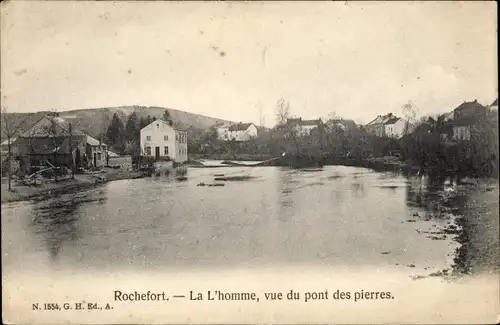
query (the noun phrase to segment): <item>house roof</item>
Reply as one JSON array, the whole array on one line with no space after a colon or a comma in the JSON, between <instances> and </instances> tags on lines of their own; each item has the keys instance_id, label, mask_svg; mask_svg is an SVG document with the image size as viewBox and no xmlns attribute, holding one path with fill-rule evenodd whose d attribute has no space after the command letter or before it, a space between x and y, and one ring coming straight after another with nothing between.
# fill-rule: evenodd
<instances>
[{"instance_id":1,"label":"house roof","mask_svg":"<svg viewBox=\"0 0 500 325\"><path fill-rule=\"evenodd\" d=\"M391 117L393 118L386 119L383 124L386 125L390 125L394 124L401 119L397 117Z\"/></svg>"},{"instance_id":2,"label":"house roof","mask_svg":"<svg viewBox=\"0 0 500 325\"><path fill-rule=\"evenodd\" d=\"M392 114L393 113L389 113L385 115L379 115L373 120L367 124L367 126L376 125L385 124L390 120L397 117Z\"/></svg>"},{"instance_id":3,"label":"house roof","mask_svg":"<svg viewBox=\"0 0 500 325\"><path fill-rule=\"evenodd\" d=\"M69 135L69 125L71 124L61 117L45 115L30 128L21 135L23 137L37 137L39 136L44 137L54 135L53 132L56 135ZM80 135L85 135L84 133L76 128L72 128L71 132L73 136ZM54 129L52 129L52 122L54 122Z\"/></svg>"},{"instance_id":4,"label":"house roof","mask_svg":"<svg viewBox=\"0 0 500 325\"><path fill-rule=\"evenodd\" d=\"M29 148L27 153L36 154L52 154L55 152L59 154L70 154L70 145L74 151L86 138L86 135L76 135L72 136L71 143L68 136L46 137L19 137L16 142L16 146L21 147ZM55 144L58 147L54 148Z\"/></svg>"},{"instance_id":5,"label":"house roof","mask_svg":"<svg viewBox=\"0 0 500 325\"><path fill-rule=\"evenodd\" d=\"M494 106L498 106L498 98L494 100L494 101L490 106L490 107Z\"/></svg>"},{"instance_id":6,"label":"house roof","mask_svg":"<svg viewBox=\"0 0 500 325\"><path fill-rule=\"evenodd\" d=\"M182 128L178 126L172 125L170 125L170 123L161 118L155 118L157 119L153 121L147 125L142 128L141 131L146 128L159 121L167 125L176 131L183 131L183 132L187 131L187 128Z\"/></svg>"},{"instance_id":7,"label":"house roof","mask_svg":"<svg viewBox=\"0 0 500 325\"><path fill-rule=\"evenodd\" d=\"M320 125L321 123L321 119L305 120L304 120L301 118L291 118L287 119L287 124L292 125L310 126L313 125Z\"/></svg>"},{"instance_id":8,"label":"house roof","mask_svg":"<svg viewBox=\"0 0 500 325\"><path fill-rule=\"evenodd\" d=\"M107 155L111 157L115 157L119 156L118 154L109 150L107 150Z\"/></svg>"},{"instance_id":9,"label":"house roof","mask_svg":"<svg viewBox=\"0 0 500 325\"><path fill-rule=\"evenodd\" d=\"M477 100L473 100L475 101L468 102L464 102L454 109L454 113L456 111L460 111L465 109L480 110L486 110L486 107L477 102Z\"/></svg>"},{"instance_id":10,"label":"house roof","mask_svg":"<svg viewBox=\"0 0 500 325\"><path fill-rule=\"evenodd\" d=\"M239 124L234 124L229 127L229 131L244 131L248 129L253 123L237 123Z\"/></svg>"},{"instance_id":11,"label":"house roof","mask_svg":"<svg viewBox=\"0 0 500 325\"><path fill-rule=\"evenodd\" d=\"M103 146L107 146L106 144L102 143L98 140L92 137L87 135L86 143L92 146L97 146L101 145Z\"/></svg>"}]
</instances>

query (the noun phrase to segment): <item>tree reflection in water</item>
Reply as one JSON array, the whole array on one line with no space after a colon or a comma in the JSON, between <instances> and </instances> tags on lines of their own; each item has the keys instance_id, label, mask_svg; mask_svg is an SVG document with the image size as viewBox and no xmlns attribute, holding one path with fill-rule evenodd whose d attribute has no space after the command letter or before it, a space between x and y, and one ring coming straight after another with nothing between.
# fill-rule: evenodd
<instances>
[{"instance_id":1,"label":"tree reflection in water","mask_svg":"<svg viewBox=\"0 0 500 325\"><path fill-rule=\"evenodd\" d=\"M442 210L441 206L443 205L452 192L456 191L456 189L453 185L445 183L444 181L438 179L427 177L423 178L408 176L408 185L406 188L406 203L408 207L420 208L432 216L439 217Z\"/></svg>"},{"instance_id":2,"label":"tree reflection in water","mask_svg":"<svg viewBox=\"0 0 500 325\"><path fill-rule=\"evenodd\" d=\"M56 261L61 249L65 242L74 241L78 239L79 235L79 209L82 204L97 202L102 204L106 201L105 188L96 190L74 194L68 194L35 202L34 207L34 216L32 222L33 230L37 235L41 235L45 239L48 251L52 260Z\"/></svg>"}]
</instances>

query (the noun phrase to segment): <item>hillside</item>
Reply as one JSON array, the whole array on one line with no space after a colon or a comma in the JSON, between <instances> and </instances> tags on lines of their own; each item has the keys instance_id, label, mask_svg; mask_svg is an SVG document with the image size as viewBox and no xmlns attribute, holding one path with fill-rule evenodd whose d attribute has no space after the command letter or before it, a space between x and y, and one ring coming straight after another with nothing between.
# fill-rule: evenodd
<instances>
[{"instance_id":1,"label":"hillside","mask_svg":"<svg viewBox=\"0 0 500 325\"><path fill-rule=\"evenodd\" d=\"M59 112L60 116L65 119L73 121L73 125L77 125L78 129L94 137L98 137L101 133L105 133L108 125L111 120L114 113L116 112L125 124L129 115L135 112L139 118L143 117L152 116L161 117L166 109L169 111L176 126L186 128L191 126L197 129L204 130L208 130L210 127L219 122L232 122L222 119L205 116L174 109L159 107L131 106L87 109L72 110ZM38 112L34 113L9 113L9 120L12 119L16 125L25 119L24 127L19 131L24 132L29 128L43 116L49 112ZM6 137L4 128L2 127L1 137L3 141Z\"/></svg>"}]
</instances>

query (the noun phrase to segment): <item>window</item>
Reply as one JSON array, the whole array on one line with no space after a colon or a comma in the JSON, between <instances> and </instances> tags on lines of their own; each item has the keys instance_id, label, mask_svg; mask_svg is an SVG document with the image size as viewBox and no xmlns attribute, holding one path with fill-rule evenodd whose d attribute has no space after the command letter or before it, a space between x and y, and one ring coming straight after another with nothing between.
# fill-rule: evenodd
<instances>
[{"instance_id":1,"label":"window","mask_svg":"<svg viewBox=\"0 0 500 325\"><path fill-rule=\"evenodd\" d=\"M146 147L146 155L151 156L151 147Z\"/></svg>"},{"instance_id":2,"label":"window","mask_svg":"<svg viewBox=\"0 0 500 325\"><path fill-rule=\"evenodd\" d=\"M97 153L97 160L100 161L101 161L102 157L101 158L101 153L99 153L101 152Z\"/></svg>"},{"instance_id":3,"label":"window","mask_svg":"<svg viewBox=\"0 0 500 325\"><path fill-rule=\"evenodd\" d=\"M151 141L151 136L146 136L146 141Z\"/></svg>"},{"instance_id":4,"label":"window","mask_svg":"<svg viewBox=\"0 0 500 325\"><path fill-rule=\"evenodd\" d=\"M164 155L168 155L169 153L168 146L165 146L164 149Z\"/></svg>"},{"instance_id":5,"label":"window","mask_svg":"<svg viewBox=\"0 0 500 325\"><path fill-rule=\"evenodd\" d=\"M168 141L168 135L164 135L164 141Z\"/></svg>"}]
</instances>

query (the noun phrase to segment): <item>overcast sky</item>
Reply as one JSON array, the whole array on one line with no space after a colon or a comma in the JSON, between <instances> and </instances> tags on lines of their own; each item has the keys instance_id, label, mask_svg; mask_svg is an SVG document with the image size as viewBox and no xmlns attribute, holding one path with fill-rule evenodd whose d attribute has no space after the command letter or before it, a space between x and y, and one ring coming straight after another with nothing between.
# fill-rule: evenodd
<instances>
[{"instance_id":1,"label":"overcast sky","mask_svg":"<svg viewBox=\"0 0 500 325\"><path fill-rule=\"evenodd\" d=\"M129 105L164 106L231 120L259 122L259 107L267 125L275 124L275 102L282 97L290 101L292 114L305 118L325 117L334 110L339 116L367 123L377 115L390 112L401 115L401 106L410 100L416 105L419 115L449 111L465 100L475 100L489 105L497 96L496 2L455 3L451 2L396 3L344 2L205 3L125 2L23 2L1 2L1 87L2 105L14 113L53 109L61 110Z\"/></svg>"}]
</instances>

